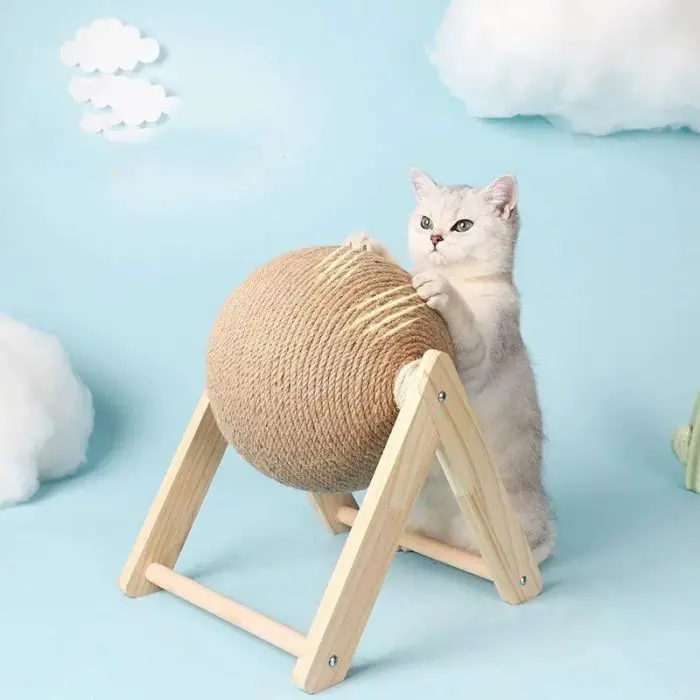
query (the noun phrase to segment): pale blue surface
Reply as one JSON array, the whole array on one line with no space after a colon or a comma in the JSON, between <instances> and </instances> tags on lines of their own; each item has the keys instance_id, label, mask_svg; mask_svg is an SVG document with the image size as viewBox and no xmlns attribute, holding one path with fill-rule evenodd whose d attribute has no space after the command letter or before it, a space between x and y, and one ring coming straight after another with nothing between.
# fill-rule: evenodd
<instances>
[{"instance_id":1,"label":"pale blue surface","mask_svg":"<svg viewBox=\"0 0 700 700\"><path fill-rule=\"evenodd\" d=\"M411 201L407 169L417 164L442 180L482 183L511 169L520 177L523 223L517 278L524 296L524 330L537 364L548 432L548 480L560 517L557 555L544 567L545 593L527 606L509 607L488 584L410 554L396 560L359 648L350 678L327 697L448 697L540 699L700 698L697 653L700 624L700 497L682 490L682 471L668 448L674 427L689 417L700 375L698 194L700 190L700 139L688 134L634 135L599 140L573 137L540 122L487 124L471 121L439 82L423 51L446 3L393 1L224 3L30 1L4 0L0 14L0 309L59 335L96 397L98 414L88 473L44 490L31 503L0 512L0 696L5 700L115 700L123 698L295 698L291 658L164 594L131 601L117 591L118 575L202 387L204 349L210 325L227 292L259 263L286 249L339 240L352 230L366 227L406 259L403 229ZM228 455L180 563L181 570L300 629L307 628L343 540L325 535L301 495L273 484ZM58 47L82 24L112 13L154 34L168 48L168 61L144 74L161 76L183 98L183 109L150 145L113 144L78 131L78 108L66 91L70 71L58 61Z\"/></svg>"}]
</instances>

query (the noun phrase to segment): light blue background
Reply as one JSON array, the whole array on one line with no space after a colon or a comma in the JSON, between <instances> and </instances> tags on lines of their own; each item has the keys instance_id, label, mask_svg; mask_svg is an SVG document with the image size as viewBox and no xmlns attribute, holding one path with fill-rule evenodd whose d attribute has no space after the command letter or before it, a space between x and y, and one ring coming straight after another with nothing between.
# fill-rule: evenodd
<instances>
[{"instance_id":1,"label":"light blue background","mask_svg":"<svg viewBox=\"0 0 700 700\"><path fill-rule=\"evenodd\" d=\"M537 120L488 124L471 120L440 83L424 52L446 4L413 0L197 3L4 0L0 20L0 309L59 336L94 394L98 413L88 469L79 477L46 488L30 503L0 512L0 696L5 700L113 700L124 698L300 698L291 681L292 659L165 594L130 601L116 589L120 570L202 388L207 332L228 291L258 264L287 249L339 240L361 227L382 239L407 263L403 229L412 202L407 169L416 164L443 181L482 183L511 170L519 176L523 221L517 275L524 302L523 330L536 362L548 433L547 478L558 511L560 536L556 555L543 568L546 590L536 601L516 608L503 604L488 584L411 554L397 557L364 635L349 679L327 697L447 697L542 699L698 698L700 689L696 652L700 626L700 497L682 489L682 470L670 451L671 431L688 418L700 379L700 240L698 225L700 138L689 134L637 134L601 139L574 137ZM326 535L301 495L268 481L228 454L178 567L203 583L306 630L343 541ZM182 96L183 108L148 144L113 144L78 130L79 109L66 92L72 71L59 63L58 48L81 25L110 14L135 24L167 46L168 60L143 72Z\"/></svg>"}]
</instances>

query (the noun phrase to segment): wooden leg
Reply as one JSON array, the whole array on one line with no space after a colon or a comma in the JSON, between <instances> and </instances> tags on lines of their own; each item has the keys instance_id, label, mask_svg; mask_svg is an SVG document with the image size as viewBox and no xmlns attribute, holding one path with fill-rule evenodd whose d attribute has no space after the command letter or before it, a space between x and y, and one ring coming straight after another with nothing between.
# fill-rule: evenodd
<instances>
[{"instance_id":1,"label":"wooden leg","mask_svg":"<svg viewBox=\"0 0 700 700\"><path fill-rule=\"evenodd\" d=\"M128 596L139 597L161 589L145 577L146 568L154 562L170 568L174 567L223 456L227 445L217 426L205 392L201 398L191 419L123 570L119 584L121 590Z\"/></svg>"},{"instance_id":2,"label":"wooden leg","mask_svg":"<svg viewBox=\"0 0 700 700\"><path fill-rule=\"evenodd\" d=\"M340 534L351 529L337 518L338 510L342 507L349 507L357 509L358 505L353 495L348 493L314 493L312 492L307 495L319 518L330 534Z\"/></svg>"},{"instance_id":3,"label":"wooden leg","mask_svg":"<svg viewBox=\"0 0 700 700\"><path fill-rule=\"evenodd\" d=\"M442 355L435 364L428 380L432 390L426 393L426 400L440 439L441 447L436 454L460 507L476 535L478 545L499 594L506 601L512 604L521 603L538 595L542 588L540 572L519 521L511 506L509 498L493 465L483 437L468 403L467 397L453 364L446 355Z\"/></svg>"},{"instance_id":4,"label":"wooden leg","mask_svg":"<svg viewBox=\"0 0 700 700\"><path fill-rule=\"evenodd\" d=\"M417 384L408 396L395 424L377 468L323 597L307 638L304 654L298 658L293 675L296 686L312 694L341 682L346 676L357 646L396 550L397 544L424 480L438 445L437 432ZM421 362L426 374L430 372L434 357Z\"/></svg>"}]
</instances>

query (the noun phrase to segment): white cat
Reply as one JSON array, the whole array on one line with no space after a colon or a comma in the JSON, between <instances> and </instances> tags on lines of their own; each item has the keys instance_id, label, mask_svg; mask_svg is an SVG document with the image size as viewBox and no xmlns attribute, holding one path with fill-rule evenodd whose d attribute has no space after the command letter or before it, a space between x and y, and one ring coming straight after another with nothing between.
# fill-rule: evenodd
<instances>
[{"instance_id":1,"label":"white cat","mask_svg":"<svg viewBox=\"0 0 700 700\"><path fill-rule=\"evenodd\" d=\"M515 250L520 227L515 177L503 175L487 187L441 186L424 173L414 168L411 174L417 205L409 219L408 231L409 253L416 268L412 282L419 295L444 318L454 343L457 369L476 415L496 467L538 562L548 558L554 546L555 532L549 500L542 481L543 426L535 379L528 353L520 332L520 299L512 278ZM437 464L431 470L409 522L409 529L478 553L477 541L461 514L444 475ZM392 258L386 247L363 232L350 237L345 244ZM397 387L397 402L403 400Z\"/></svg>"}]
</instances>

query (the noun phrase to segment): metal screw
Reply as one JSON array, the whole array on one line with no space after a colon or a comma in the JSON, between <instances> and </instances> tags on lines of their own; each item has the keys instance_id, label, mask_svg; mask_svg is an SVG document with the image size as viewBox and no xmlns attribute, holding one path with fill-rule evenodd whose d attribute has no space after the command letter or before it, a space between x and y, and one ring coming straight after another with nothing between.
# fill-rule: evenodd
<instances>
[{"instance_id":1,"label":"metal screw","mask_svg":"<svg viewBox=\"0 0 700 700\"><path fill-rule=\"evenodd\" d=\"M445 391L440 391L438 394L438 401L442 403L444 403L446 401L447 397L447 395Z\"/></svg>"},{"instance_id":2,"label":"metal screw","mask_svg":"<svg viewBox=\"0 0 700 700\"><path fill-rule=\"evenodd\" d=\"M527 577L528 576L523 575L522 577L521 575L520 582L519 580L521 586L525 586L526 585L528 580Z\"/></svg>"},{"instance_id":3,"label":"metal screw","mask_svg":"<svg viewBox=\"0 0 700 700\"><path fill-rule=\"evenodd\" d=\"M333 668L337 666L339 660L337 656L333 655L329 658L328 663L329 667Z\"/></svg>"}]
</instances>

